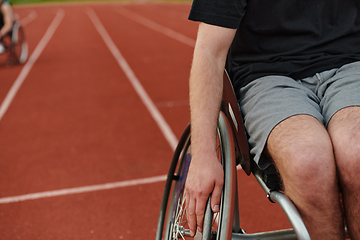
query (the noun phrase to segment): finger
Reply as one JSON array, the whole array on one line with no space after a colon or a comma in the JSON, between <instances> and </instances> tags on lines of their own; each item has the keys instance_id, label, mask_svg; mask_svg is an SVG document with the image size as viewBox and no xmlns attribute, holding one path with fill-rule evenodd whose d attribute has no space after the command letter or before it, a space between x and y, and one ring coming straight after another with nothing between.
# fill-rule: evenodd
<instances>
[{"instance_id":1,"label":"finger","mask_svg":"<svg viewBox=\"0 0 360 240\"><path fill-rule=\"evenodd\" d=\"M223 184L222 183L220 184L216 184L213 191L211 199L211 207L213 212L219 212L220 206L221 197L222 193Z\"/></svg>"},{"instance_id":2,"label":"finger","mask_svg":"<svg viewBox=\"0 0 360 240\"><path fill-rule=\"evenodd\" d=\"M196 201L195 199L191 199L190 194L186 194L186 215L190 231L191 238L192 237L195 235L196 231L196 218L195 211Z\"/></svg>"},{"instance_id":3,"label":"finger","mask_svg":"<svg viewBox=\"0 0 360 240\"><path fill-rule=\"evenodd\" d=\"M201 233L202 232L204 219L204 214L207 201L208 197L209 196L204 196L206 197L199 198L196 203L196 217L198 229Z\"/></svg>"}]
</instances>

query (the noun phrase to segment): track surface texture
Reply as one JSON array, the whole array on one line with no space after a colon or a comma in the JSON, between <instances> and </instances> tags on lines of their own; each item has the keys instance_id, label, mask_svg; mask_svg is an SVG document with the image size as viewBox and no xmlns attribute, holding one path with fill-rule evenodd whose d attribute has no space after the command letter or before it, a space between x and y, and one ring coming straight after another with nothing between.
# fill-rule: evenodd
<instances>
[{"instance_id":1,"label":"track surface texture","mask_svg":"<svg viewBox=\"0 0 360 240\"><path fill-rule=\"evenodd\" d=\"M189 120L188 93L188 77L198 24L187 20L190 3L134 3L98 3L38 5L16 6L14 10L23 24L29 48L29 60L23 65L6 66L6 55L0 55L0 157L0 239L48 240L53 239L126 239L131 240L154 239L165 178L176 142ZM268 202L264 194L252 177L248 177L240 171L239 176L242 227L248 232L262 231L288 228L289 224L278 206Z\"/></svg>"}]
</instances>

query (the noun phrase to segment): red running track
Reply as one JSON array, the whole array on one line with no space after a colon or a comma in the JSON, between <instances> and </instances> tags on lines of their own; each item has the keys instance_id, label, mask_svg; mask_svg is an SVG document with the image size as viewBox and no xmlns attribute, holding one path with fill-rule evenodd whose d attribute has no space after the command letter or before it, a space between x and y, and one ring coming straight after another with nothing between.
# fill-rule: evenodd
<instances>
[{"instance_id":1,"label":"red running track","mask_svg":"<svg viewBox=\"0 0 360 240\"><path fill-rule=\"evenodd\" d=\"M188 99L188 78L197 24L187 20L190 3L96 3L92 4L77 4L16 6L15 11L23 22L28 43L30 60L25 64L6 68L4 55L0 56L0 111L4 111L0 118L0 239L130 239L154 239L164 182L172 153L171 132L177 139L189 120ZM239 171L239 181L242 227L248 232L262 231L288 228L289 224L277 205L269 203L255 180ZM170 144L160 127L163 123L154 120L153 114L160 113L170 130ZM131 81L141 83L140 89L135 90ZM21 83L13 96L9 94L19 82ZM149 106L155 107L155 112L150 113ZM136 92L145 90L145 97ZM147 106L142 99L150 102ZM116 48L109 49L109 44Z\"/></svg>"}]
</instances>

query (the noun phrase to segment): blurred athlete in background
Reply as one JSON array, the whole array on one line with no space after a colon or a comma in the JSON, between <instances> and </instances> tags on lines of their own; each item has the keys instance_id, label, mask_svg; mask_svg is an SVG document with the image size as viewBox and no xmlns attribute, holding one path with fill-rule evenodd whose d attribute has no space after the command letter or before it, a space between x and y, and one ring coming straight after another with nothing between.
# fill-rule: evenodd
<instances>
[{"instance_id":1,"label":"blurred athlete in background","mask_svg":"<svg viewBox=\"0 0 360 240\"><path fill-rule=\"evenodd\" d=\"M0 0L1 1L0 4L0 53L3 53L5 49L1 42L2 42L2 38L11 31L15 20L15 18L11 4L9 0Z\"/></svg>"}]
</instances>

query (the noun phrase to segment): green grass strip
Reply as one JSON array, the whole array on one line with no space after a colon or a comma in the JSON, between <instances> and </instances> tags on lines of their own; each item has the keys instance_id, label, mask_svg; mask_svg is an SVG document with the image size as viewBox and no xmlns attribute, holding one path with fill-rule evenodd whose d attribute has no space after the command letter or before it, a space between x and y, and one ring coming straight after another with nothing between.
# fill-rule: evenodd
<instances>
[{"instance_id":1,"label":"green grass strip","mask_svg":"<svg viewBox=\"0 0 360 240\"><path fill-rule=\"evenodd\" d=\"M25 4L29 4L48 3L57 3L68 2L66 3L72 2L76 3L77 2L134 2L137 0L102 0L104 1L98 0L12 0L12 4L14 5ZM190 2L193 0L161 0L159 1L168 2Z\"/></svg>"}]
</instances>

